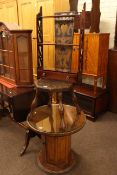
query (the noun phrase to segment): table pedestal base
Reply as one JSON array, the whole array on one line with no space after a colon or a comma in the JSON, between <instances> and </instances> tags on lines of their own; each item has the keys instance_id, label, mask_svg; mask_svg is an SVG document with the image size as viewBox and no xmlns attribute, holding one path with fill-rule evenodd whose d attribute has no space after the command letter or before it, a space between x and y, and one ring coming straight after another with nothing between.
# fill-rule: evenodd
<instances>
[{"instance_id":1,"label":"table pedestal base","mask_svg":"<svg viewBox=\"0 0 117 175\"><path fill-rule=\"evenodd\" d=\"M38 164L41 168L42 169L47 172L52 173L63 173L67 172L74 166L75 162L75 153L71 151L71 137L70 135L68 136L45 136L45 143L42 150L39 153L38 160Z\"/></svg>"}]
</instances>

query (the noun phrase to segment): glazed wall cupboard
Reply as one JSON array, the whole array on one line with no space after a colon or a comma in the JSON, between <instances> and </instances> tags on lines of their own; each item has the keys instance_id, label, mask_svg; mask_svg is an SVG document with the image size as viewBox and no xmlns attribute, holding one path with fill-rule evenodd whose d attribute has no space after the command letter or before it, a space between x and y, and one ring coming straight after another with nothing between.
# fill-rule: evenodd
<instances>
[{"instance_id":1,"label":"glazed wall cupboard","mask_svg":"<svg viewBox=\"0 0 117 175\"><path fill-rule=\"evenodd\" d=\"M32 41L33 67L33 71L35 75L36 73L36 68L37 64L36 53L37 53L36 48L36 41L37 43L36 34L36 15L39 11L41 5L43 8L43 15L53 15L55 11L56 12L63 11L68 11L69 9L69 0L46 0L0 0L0 21L12 23L17 23L23 29L31 29L33 30L32 35ZM44 25L48 25L49 22L49 31L48 28L43 26L44 30L44 41L48 43L51 42L53 42L53 33L52 35L53 29L53 24L52 20L50 21L46 21ZM47 58L49 59L45 60L45 67L48 69L50 66L52 69L54 62L53 64L53 59ZM48 48L44 48L49 52L50 52L50 50L53 55L53 51L51 47Z\"/></svg>"},{"instance_id":2,"label":"glazed wall cupboard","mask_svg":"<svg viewBox=\"0 0 117 175\"><path fill-rule=\"evenodd\" d=\"M101 85L104 88L106 85L107 70L108 58L109 39L109 33L88 33L84 35L84 46L83 63L83 75L87 76L85 77L89 77L93 78L94 82L93 83L95 89L97 86L98 80L100 79L102 80ZM78 59L79 55L77 46L74 46L72 54L72 66L71 68L73 73L79 72L78 71ZM78 33L74 33L74 44L79 43L79 35Z\"/></svg>"},{"instance_id":3,"label":"glazed wall cupboard","mask_svg":"<svg viewBox=\"0 0 117 175\"><path fill-rule=\"evenodd\" d=\"M8 24L2 23L0 21L0 83L8 83L8 82L15 86L21 86L25 87L32 86L33 84L32 64L32 53L31 36L32 30L20 30L17 25L17 29L15 24L15 27L13 24L8 26Z\"/></svg>"}]
</instances>

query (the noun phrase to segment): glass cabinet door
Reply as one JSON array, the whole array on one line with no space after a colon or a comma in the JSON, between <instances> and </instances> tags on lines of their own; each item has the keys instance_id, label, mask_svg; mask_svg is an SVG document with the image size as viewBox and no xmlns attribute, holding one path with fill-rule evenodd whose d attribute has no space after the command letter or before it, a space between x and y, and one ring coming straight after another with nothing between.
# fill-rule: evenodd
<instances>
[{"instance_id":1,"label":"glass cabinet door","mask_svg":"<svg viewBox=\"0 0 117 175\"><path fill-rule=\"evenodd\" d=\"M4 65L3 62L4 64L3 59L3 53L1 48L0 51L0 76L4 76Z\"/></svg>"},{"instance_id":2,"label":"glass cabinet door","mask_svg":"<svg viewBox=\"0 0 117 175\"><path fill-rule=\"evenodd\" d=\"M19 86L29 87L33 85L33 76L32 57L32 43L31 36L32 30L22 30L18 28L20 27L11 23L6 23L0 22L0 78L5 81L11 83L16 86L21 87Z\"/></svg>"},{"instance_id":3,"label":"glass cabinet door","mask_svg":"<svg viewBox=\"0 0 117 175\"><path fill-rule=\"evenodd\" d=\"M13 35L8 31L3 28L4 30L1 29L0 36L0 75L5 78L11 79L11 80L15 81L15 64L14 55L15 57L14 52L14 48Z\"/></svg>"},{"instance_id":4,"label":"glass cabinet door","mask_svg":"<svg viewBox=\"0 0 117 175\"><path fill-rule=\"evenodd\" d=\"M0 49L0 65L3 64L3 60L2 51Z\"/></svg>"},{"instance_id":5,"label":"glass cabinet door","mask_svg":"<svg viewBox=\"0 0 117 175\"><path fill-rule=\"evenodd\" d=\"M30 69L29 60L29 54L28 41L28 37L25 35L21 35L17 37L17 43L18 57L19 65L18 63L19 71L19 78L20 82L25 82L23 83L28 82L30 81L29 67Z\"/></svg>"},{"instance_id":6,"label":"glass cabinet door","mask_svg":"<svg viewBox=\"0 0 117 175\"><path fill-rule=\"evenodd\" d=\"M14 49L14 43L13 38L13 34L9 34L8 37L8 49L9 51L13 51Z\"/></svg>"},{"instance_id":7,"label":"glass cabinet door","mask_svg":"<svg viewBox=\"0 0 117 175\"><path fill-rule=\"evenodd\" d=\"M2 37L0 32L0 49L2 49Z\"/></svg>"},{"instance_id":8,"label":"glass cabinet door","mask_svg":"<svg viewBox=\"0 0 117 175\"><path fill-rule=\"evenodd\" d=\"M2 49L4 50L8 50L8 36L6 32L4 30L2 33Z\"/></svg>"}]
</instances>

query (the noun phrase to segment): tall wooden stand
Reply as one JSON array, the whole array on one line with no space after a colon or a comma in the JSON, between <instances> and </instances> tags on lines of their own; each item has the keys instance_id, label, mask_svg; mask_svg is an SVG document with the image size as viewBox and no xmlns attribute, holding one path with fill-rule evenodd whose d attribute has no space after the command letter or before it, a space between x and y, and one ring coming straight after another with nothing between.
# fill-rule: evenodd
<instances>
[{"instance_id":1,"label":"tall wooden stand","mask_svg":"<svg viewBox=\"0 0 117 175\"><path fill-rule=\"evenodd\" d=\"M70 10L71 11L76 11L77 13L78 0L69 0Z\"/></svg>"},{"instance_id":2,"label":"tall wooden stand","mask_svg":"<svg viewBox=\"0 0 117 175\"><path fill-rule=\"evenodd\" d=\"M117 77L116 79L117 75L117 12L116 14L116 19L115 32L114 47L114 48L109 50L109 54L108 69L108 87L110 94L109 103L110 101L109 105L109 109L110 111L115 112L117 113L117 91L116 93L117 89Z\"/></svg>"},{"instance_id":3,"label":"tall wooden stand","mask_svg":"<svg viewBox=\"0 0 117 175\"><path fill-rule=\"evenodd\" d=\"M90 31L91 33L94 32L99 33L100 29L99 30L100 18L100 13L101 15L100 10L100 0L92 0L92 4L91 17L91 27Z\"/></svg>"},{"instance_id":4,"label":"tall wooden stand","mask_svg":"<svg viewBox=\"0 0 117 175\"><path fill-rule=\"evenodd\" d=\"M117 49L111 49L109 50L109 54L108 69L108 81L109 97L109 109L112 113L113 112L117 113Z\"/></svg>"}]
</instances>

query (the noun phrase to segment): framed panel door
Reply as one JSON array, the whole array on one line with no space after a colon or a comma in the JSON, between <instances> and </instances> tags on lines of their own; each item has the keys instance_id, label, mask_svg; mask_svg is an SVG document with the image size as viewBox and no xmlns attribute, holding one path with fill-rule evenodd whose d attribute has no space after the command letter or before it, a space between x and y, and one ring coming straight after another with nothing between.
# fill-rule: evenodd
<instances>
[{"instance_id":1,"label":"framed panel door","mask_svg":"<svg viewBox=\"0 0 117 175\"><path fill-rule=\"evenodd\" d=\"M83 74L86 74L94 76L97 75L98 71L98 59L99 43L99 39L97 35L95 34L86 34L84 38L84 51L83 66Z\"/></svg>"},{"instance_id":2,"label":"framed panel door","mask_svg":"<svg viewBox=\"0 0 117 175\"><path fill-rule=\"evenodd\" d=\"M18 20L17 7L16 0L7 0L5 1L1 1L0 4L0 21L11 23L15 23L18 24Z\"/></svg>"},{"instance_id":3,"label":"framed panel door","mask_svg":"<svg viewBox=\"0 0 117 175\"><path fill-rule=\"evenodd\" d=\"M70 7L69 6L69 0L54 0L54 6L55 12L64 12L69 11Z\"/></svg>"},{"instance_id":4,"label":"framed panel door","mask_svg":"<svg viewBox=\"0 0 117 175\"><path fill-rule=\"evenodd\" d=\"M12 1L10 2L6 2L5 5L6 9L7 21L10 23L14 23L18 24L18 19L17 6L16 1Z\"/></svg>"},{"instance_id":5,"label":"framed panel door","mask_svg":"<svg viewBox=\"0 0 117 175\"><path fill-rule=\"evenodd\" d=\"M36 14L35 7L36 9L35 4L35 0L19 0L19 4L18 2L19 8L19 21L20 25L22 28L23 29L32 29L32 50L33 66L33 74L36 74L37 63L36 54Z\"/></svg>"},{"instance_id":6,"label":"framed panel door","mask_svg":"<svg viewBox=\"0 0 117 175\"><path fill-rule=\"evenodd\" d=\"M5 4L2 2L0 2L0 21L8 22L7 21L7 20L5 8Z\"/></svg>"}]
</instances>

